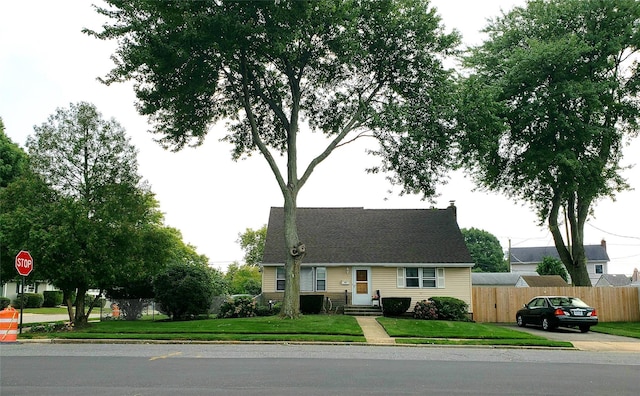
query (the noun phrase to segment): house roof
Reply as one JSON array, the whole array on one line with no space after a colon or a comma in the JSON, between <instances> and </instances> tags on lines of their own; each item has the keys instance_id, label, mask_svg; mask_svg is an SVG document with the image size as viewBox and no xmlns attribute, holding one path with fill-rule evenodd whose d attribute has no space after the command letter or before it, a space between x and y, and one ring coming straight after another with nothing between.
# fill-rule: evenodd
<instances>
[{"instance_id":1,"label":"house roof","mask_svg":"<svg viewBox=\"0 0 640 396\"><path fill-rule=\"evenodd\" d=\"M324 264L396 264L400 263L413 264L448 264L472 267L473 262L456 221L456 208L452 206L446 209L365 209L361 207L326 208L297 208L298 237L306 247L305 263ZM263 265L284 264L287 252L284 241L284 212L282 207L271 207L263 258Z\"/></svg>"},{"instance_id":2,"label":"house roof","mask_svg":"<svg viewBox=\"0 0 640 396\"><path fill-rule=\"evenodd\" d=\"M631 279L627 276L623 274L603 274L594 286L629 286L631 283Z\"/></svg>"},{"instance_id":3,"label":"house roof","mask_svg":"<svg viewBox=\"0 0 640 396\"><path fill-rule=\"evenodd\" d=\"M504 272L498 273L472 272L472 286L514 286L518 280L522 275L522 273L518 273ZM532 273L528 273L525 275L536 276L540 276L534 272Z\"/></svg>"},{"instance_id":4,"label":"house roof","mask_svg":"<svg viewBox=\"0 0 640 396\"><path fill-rule=\"evenodd\" d=\"M568 283L558 275L546 275L532 276L524 275L526 276L521 276L522 280L530 287L563 287L568 286Z\"/></svg>"},{"instance_id":5,"label":"house roof","mask_svg":"<svg viewBox=\"0 0 640 396\"><path fill-rule=\"evenodd\" d=\"M544 257L551 257L559 259L559 255L555 246L546 246L542 247L514 247L510 249L510 261L512 265L538 263L542 262ZM584 245L587 261L602 261L607 262L609 261L609 257L605 248L601 245Z\"/></svg>"}]
</instances>

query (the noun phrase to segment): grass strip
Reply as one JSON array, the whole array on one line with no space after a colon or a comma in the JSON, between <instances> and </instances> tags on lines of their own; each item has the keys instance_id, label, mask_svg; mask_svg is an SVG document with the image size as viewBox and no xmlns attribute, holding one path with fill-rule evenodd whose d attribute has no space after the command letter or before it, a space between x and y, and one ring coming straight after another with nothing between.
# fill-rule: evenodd
<instances>
[{"instance_id":1,"label":"grass strip","mask_svg":"<svg viewBox=\"0 0 640 396\"><path fill-rule=\"evenodd\" d=\"M420 320L408 318L397 318L379 317L378 321L385 329L391 337L458 339L481 339L494 340L505 339L509 340L524 339L528 340L532 339L545 340L545 338L524 332L514 330L501 326L485 323L463 322L432 320Z\"/></svg>"},{"instance_id":2,"label":"grass strip","mask_svg":"<svg viewBox=\"0 0 640 396\"><path fill-rule=\"evenodd\" d=\"M401 338L396 340L396 344L422 344L445 345L478 345L483 346L487 345L504 346L520 346L559 347L566 348L574 347L572 343L568 342L545 340L531 339L467 339L463 340L459 339L445 339L423 338Z\"/></svg>"},{"instance_id":3,"label":"grass strip","mask_svg":"<svg viewBox=\"0 0 640 396\"><path fill-rule=\"evenodd\" d=\"M640 338L640 322L600 322L599 324L590 328L592 332L604 333L614 335L630 337L636 338Z\"/></svg>"}]
</instances>

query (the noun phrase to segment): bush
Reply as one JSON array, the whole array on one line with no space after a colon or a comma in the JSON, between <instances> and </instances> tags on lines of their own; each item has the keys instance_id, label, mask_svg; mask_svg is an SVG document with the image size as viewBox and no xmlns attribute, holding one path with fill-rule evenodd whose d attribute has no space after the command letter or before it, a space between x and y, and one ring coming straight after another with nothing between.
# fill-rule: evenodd
<instances>
[{"instance_id":1,"label":"bush","mask_svg":"<svg viewBox=\"0 0 640 396\"><path fill-rule=\"evenodd\" d=\"M322 295L300 295L300 309L301 313L306 314L319 314L322 310L323 306L324 296Z\"/></svg>"},{"instance_id":2,"label":"bush","mask_svg":"<svg viewBox=\"0 0 640 396\"><path fill-rule=\"evenodd\" d=\"M401 316L409 309L411 301L411 297L384 297L380 300L382 301L383 315L386 316Z\"/></svg>"},{"instance_id":3,"label":"bush","mask_svg":"<svg viewBox=\"0 0 640 396\"><path fill-rule=\"evenodd\" d=\"M438 319L438 311L436 306L434 302L430 301L423 300L416 303L413 313L413 317L417 319L429 320L433 320Z\"/></svg>"},{"instance_id":4,"label":"bush","mask_svg":"<svg viewBox=\"0 0 640 396\"><path fill-rule=\"evenodd\" d=\"M24 293L24 307L22 305L22 295L20 294L17 295L13 302L13 306L17 309L23 308L41 308L43 304L44 300L44 295L37 293Z\"/></svg>"},{"instance_id":5,"label":"bush","mask_svg":"<svg viewBox=\"0 0 640 396\"><path fill-rule=\"evenodd\" d=\"M160 311L175 320L185 319L199 315L208 313L216 288L213 270L204 265L182 264L172 264L153 279L153 288Z\"/></svg>"},{"instance_id":6,"label":"bush","mask_svg":"<svg viewBox=\"0 0 640 396\"><path fill-rule=\"evenodd\" d=\"M219 314L218 315L219 318L238 318L253 317L257 316L256 309L256 302L250 297L241 296L231 299L231 298L227 300L221 305Z\"/></svg>"},{"instance_id":7,"label":"bush","mask_svg":"<svg viewBox=\"0 0 640 396\"><path fill-rule=\"evenodd\" d=\"M281 307L282 304L280 302L276 302L270 306L268 305L257 305L256 308L256 315L259 316L270 316L277 315L280 313Z\"/></svg>"},{"instance_id":8,"label":"bush","mask_svg":"<svg viewBox=\"0 0 640 396\"><path fill-rule=\"evenodd\" d=\"M43 302L43 307L56 307L61 305L63 301L63 292L58 290L54 291L44 291L43 294L44 301Z\"/></svg>"},{"instance_id":9,"label":"bush","mask_svg":"<svg viewBox=\"0 0 640 396\"><path fill-rule=\"evenodd\" d=\"M459 299L451 297L432 297L428 300L434 303L438 314L438 318L442 320L463 321L469 321L468 314L468 304Z\"/></svg>"},{"instance_id":10,"label":"bush","mask_svg":"<svg viewBox=\"0 0 640 396\"><path fill-rule=\"evenodd\" d=\"M0 297L0 309L4 309L10 306L11 301L10 298L4 297Z\"/></svg>"}]
</instances>

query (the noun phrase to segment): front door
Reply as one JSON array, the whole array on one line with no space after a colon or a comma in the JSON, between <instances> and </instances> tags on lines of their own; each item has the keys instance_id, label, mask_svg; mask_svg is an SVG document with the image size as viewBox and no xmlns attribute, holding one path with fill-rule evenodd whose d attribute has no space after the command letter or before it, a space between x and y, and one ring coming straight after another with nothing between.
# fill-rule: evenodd
<instances>
[{"instance_id":1,"label":"front door","mask_svg":"<svg viewBox=\"0 0 640 396\"><path fill-rule=\"evenodd\" d=\"M368 267L353 267L353 279L352 286L353 284L352 295L352 305L371 305L372 300L371 297L371 269Z\"/></svg>"}]
</instances>

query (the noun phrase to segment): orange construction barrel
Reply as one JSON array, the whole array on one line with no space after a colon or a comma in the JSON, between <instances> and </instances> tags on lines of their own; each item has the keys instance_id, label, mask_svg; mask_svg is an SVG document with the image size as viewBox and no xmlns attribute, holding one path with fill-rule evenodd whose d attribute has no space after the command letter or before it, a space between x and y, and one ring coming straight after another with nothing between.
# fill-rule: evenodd
<instances>
[{"instance_id":1,"label":"orange construction barrel","mask_svg":"<svg viewBox=\"0 0 640 396\"><path fill-rule=\"evenodd\" d=\"M12 307L8 307L1 311L0 312L0 342L4 343L15 342L17 341L19 311L18 311Z\"/></svg>"}]
</instances>

